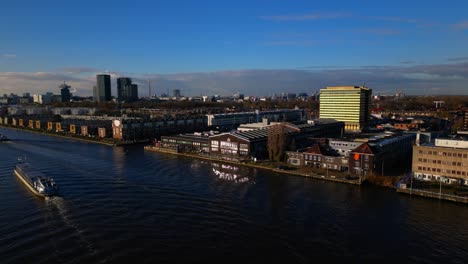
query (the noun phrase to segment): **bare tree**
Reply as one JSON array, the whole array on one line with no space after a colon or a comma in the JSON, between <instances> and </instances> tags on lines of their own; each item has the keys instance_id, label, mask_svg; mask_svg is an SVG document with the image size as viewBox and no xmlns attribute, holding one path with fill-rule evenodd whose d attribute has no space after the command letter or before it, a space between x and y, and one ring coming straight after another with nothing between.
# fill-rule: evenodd
<instances>
[{"instance_id":1,"label":"bare tree","mask_svg":"<svg viewBox=\"0 0 468 264\"><path fill-rule=\"evenodd\" d=\"M285 126L282 124L279 124L271 126L268 129L268 144L267 142L268 147L269 159L275 161L281 161L282 158L284 153L285 145Z\"/></svg>"}]
</instances>

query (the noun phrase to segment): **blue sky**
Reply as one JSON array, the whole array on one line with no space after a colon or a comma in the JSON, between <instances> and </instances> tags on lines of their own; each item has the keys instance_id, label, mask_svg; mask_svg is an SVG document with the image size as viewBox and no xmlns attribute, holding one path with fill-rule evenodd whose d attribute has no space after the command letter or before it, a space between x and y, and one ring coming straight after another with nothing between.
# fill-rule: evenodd
<instances>
[{"instance_id":1,"label":"blue sky","mask_svg":"<svg viewBox=\"0 0 468 264\"><path fill-rule=\"evenodd\" d=\"M423 79L424 84L438 76L449 77L450 88L441 87L442 81L432 88L453 93L468 94L468 87L461 85L468 77L467 65L468 57L468 1L239 1L33 1L19 1L2 2L0 21L0 79L8 79L0 87L0 92L54 88L55 79L66 79L84 91L91 89L93 76L98 72L111 72L116 76L127 75L143 81L150 76L156 80L182 79L184 83L171 83L170 87L180 85L202 91L211 82L205 73L212 73L254 70L276 70L321 71L327 76L340 73L336 69L352 71L365 67L368 72L378 74L382 67L393 67L399 75L400 85L375 82L382 91L392 89L409 89L413 94L422 91L413 83L415 78ZM452 75L445 69L427 74L427 67L459 66L465 70ZM200 82L196 85L187 80L197 73L202 73L206 83ZM205 90L230 92L235 86L225 90L221 79L215 86ZM352 82L365 81L366 77L346 79L339 78L340 82ZM301 90L309 89L306 83L295 83ZM335 85L334 80L324 78L324 85ZM294 86L286 85L283 89L292 90ZM409 73L411 82L404 83ZM410 71L404 76L404 69L409 67Z\"/></svg>"}]
</instances>

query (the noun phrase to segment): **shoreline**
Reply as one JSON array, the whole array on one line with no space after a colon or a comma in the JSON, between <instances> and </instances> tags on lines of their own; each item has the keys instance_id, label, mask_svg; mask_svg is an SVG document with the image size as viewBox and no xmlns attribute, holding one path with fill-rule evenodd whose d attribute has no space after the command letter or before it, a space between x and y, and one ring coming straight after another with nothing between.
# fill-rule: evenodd
<instances>
[{"instance_id":1,"label":"shoreline","mask_svg":"<svg viewBox=\"0 0 468 264\"><path fill-rule=\"evenodd\" d=\"M280 169L273 168L256 164L249 163L245 163L234 161L220 159L204 156L197 155L186 153L178 153L168 150L160 149L150 146L145 146L143 150L147 151L165 154L170 154L185 157L192 158L209 161L217 162L235 165L253 168L267 170L273 172L295 176L303 177L312 178L319 180L331 181L334 182L350 184L359 186L362 184L357 180L350 180L328 177L322 175L311 173L307 173L291 171Z\"/></svg>"},{"instance_id":2,"label":"shoreline","mask_svg":"<svg viewBox=\"0 0 468 264\"><path fill-rule=\"evenodd\" d=\"M55 137L81 141L84 142L99 144L108 146L112 147L117 146L117 145L113 143L103 142L95 140L91 140L83 138L67 136L66 135L62 135L51 133L49 133L41 131L26 129L16 127L12 127L3 125L0 125L0 127L8 129L12 129L14 130L28 132L38 134Z\"/></svg>"},{"instance_id":3,"label":"shoreline","mask_svg":"<svg viewBox=\"0 0 468 264\"><path fill-rule=\"evenodd\" d=\"M294 176L311 178L319 180L355 185L359 186L365 183L363 182L359 183L359 181L353 180L349 180L327 177L323 175L312 173L305 173L278 169L260 165L259 164L245 163L234 161L220 159L186 153L178 153L174 151L159 148L151 146L145 146L143 150L163 154L168 154L190 158L193 158L201 160L217 162L222 163L253 168ZM418 197L425 199L444 201L462 204L468 204L468 197L455 197L451 195L443 194L440 196L435 193L431 193L415 189L401 189L394 186L380 185L372 182L366 181L370 185L381 188L392 189L398 194L407 195Z\"/></svg>"}]
</instances>

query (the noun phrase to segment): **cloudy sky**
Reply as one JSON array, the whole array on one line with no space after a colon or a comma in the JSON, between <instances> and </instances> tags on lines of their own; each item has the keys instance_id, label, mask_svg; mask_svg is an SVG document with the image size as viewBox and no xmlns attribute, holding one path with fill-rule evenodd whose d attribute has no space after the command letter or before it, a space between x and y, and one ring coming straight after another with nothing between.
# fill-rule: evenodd
<instances>
[{"instance_id":1,"label":"cloudy sky","mask_svg":"<svg viewBox=\"0 0 468 264\"><path fill-rule=\"evenodd\" d=\"M388 94L402 91L408 94L468 94L468 1L293 1L202 1L179 0L165 1L130 1L114 4L101 1L19 1L2 2L0 21L0 93L43 93L47 91L58 93L58 85L64 81L72 85L78 95L91 95L96 73L109 73L114 77L125 76L132 77L140 86L140 96L148 95L148 81L151 80L152 91L159 95L178 88L186 95L214 94L227 95L239 92L249 95L268 95L281 92L303 92L312 93L326 86L339 85L365 85L373 89L375 94Z\"/></svg>"}]
</instances>

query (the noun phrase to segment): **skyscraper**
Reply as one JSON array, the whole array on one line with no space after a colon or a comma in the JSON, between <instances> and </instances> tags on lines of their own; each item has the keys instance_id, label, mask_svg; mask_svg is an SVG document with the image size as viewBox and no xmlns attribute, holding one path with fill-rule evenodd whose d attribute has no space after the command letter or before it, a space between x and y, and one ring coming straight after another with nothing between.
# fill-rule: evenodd
<instances>
[{"instance_id":1,"label":"skyscraper","mask_svg":"<svg viewBox=\"0 0 468 264\"><path fill-rule=\"evenodd\" d=\"M137 101L138 99L138 85L136 84L132 84L131 87L130 100L133 101Z\"/></svg>"},{"instance_id":2,"label":"skyscraper","mask_svg":"<svg viewBox=\"0 0 468 264\"><path fill-rule=\"evenodd\" d=\"M173 96L177 98L180 98L181 97L181 93L180 89L174 89L173 92Z\"/></svg>"},{"instance_id":3,"label":"skyscraper","mask_svg":"<svg viewBox=\"0 0 468 264\"><path fill-rule=\"evenodd\" d=\"M131 78L125 77L121 77L117 79L117 86L118 100L121 101L125 101L127 102L134 101L138 100L138 85L134 84L132 84L132 82Z\"/></svg>"},{"instance_id":4,"label":"skyscraper","mask_svg":"<svg viewBox=\"0 0 468 264\"><path fill-rule=\"evenodd\" d=\"M111 77L110 75L102 74L98 74L100 75L96 75L97 83L97 84L94 88L94 98L93 98L95 102L110 101L111 99Z\"/></svg>"},{"instance_id":5,"label":"skyscraper","mask_svg":"<svg viewBox=\"0 0 468 264\"><path fill-rule=\"evenodd\" d=\"M121 78L117 78L117 95L118 101L128 101L128 100L130 96L132 82L131 78L125 77L119 77Z\"/></svg>"},{"instance_id":6,"label":"skyscraper","mask_svg":"<svg viewBox=\"0 0 468 264\"><path fill-rule=\"evenodd\" d=\"M320 118L330 118L345 122L345 130L350 131L360 131L369 121L372 90L364 86L337 86L335 87L328 87L320 90L320 110L319 114Z\"/></svg>"},{"instance_id":7,"label":"skyscraper","mask_svg":"<svg viewBox=\"0 0 468 264\"><path fill-rule=\"evenodd\" d=\"M65 82L59 86L61 94L61 102L69 102L71 99L71 95L70 90L71 86L67 85Z\"/></svg>"}]
</instances>

